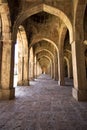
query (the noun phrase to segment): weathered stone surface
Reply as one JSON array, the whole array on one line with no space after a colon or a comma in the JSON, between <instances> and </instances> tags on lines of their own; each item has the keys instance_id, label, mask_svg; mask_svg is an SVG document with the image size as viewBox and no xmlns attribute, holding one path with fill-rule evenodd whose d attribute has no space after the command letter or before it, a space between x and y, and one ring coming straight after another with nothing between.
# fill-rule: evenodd
<instances>
[{"instance_id":1,"label":"weathered stone surface","mask_svg":"<svg viewBox=\"0 0 87 130\"><path fill-rule=\"evenodd\" d=\"M0 98L2 95L4 99L13 95L14 98L14 93L12 92L13 86L14 66L16 67L18 74L18 85L26 86L32 78L37 78L38 75L42 73L50 74L52 78L58 81L60 86L63 86L65 82L64 79L64 74L69 78L73 77L74 83L73 96L80 100L81 99L86 100L87 98L86 92L87 90L87 33L87 0L65 0L50 0L20 0L15 3L15 0L9 1L11 0L0 0L0 87L1 91L0 94ZM16 42L18 45L18 64L14 63L15 46Z\"/></svg>"},{"instance_id":2,"label":"weathered stone surface","mask_svg":"<svg viewBox=\"0 0 87 130\"><path fill-rule=\"evenodd\" d=\"M69 81L66 79L65 78L67 86L63 87L64 86L58 86L57 81L52 80L49 76L42 74L44 75L42 75L34 81L32 81L30 82L30 86L23 87L19 87L19 86L15 88L16 90L16 96L15 100L5 101L0 101L0 130L86 130L87 128L87 103L85 102L78 102L72 98L72 80L69 80Z\"/></svg>"}]
</instances>

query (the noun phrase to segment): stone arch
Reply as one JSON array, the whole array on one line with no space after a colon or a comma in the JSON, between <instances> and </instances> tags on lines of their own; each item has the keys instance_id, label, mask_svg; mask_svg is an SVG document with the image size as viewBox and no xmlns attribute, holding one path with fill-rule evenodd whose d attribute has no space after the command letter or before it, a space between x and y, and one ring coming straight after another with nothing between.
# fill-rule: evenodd
<instances>
[{"instance_id":1,"label":"stone arch","mask_svg":"<svg viewBox=\"0 0 87 130\"><path fill-rule=\"evenodd\" d=\"M42 51L45 51L49 53L52 57L54 60L54 56L51 51L50 51L46 49L41 49L40 51L39 49L37 53L36 51L36 54Z\"/></svg>"},{"instance_id":2,"label":"stone arch","mask_svg":"<svg viewBox=\"0 0 87 130\"><path fill-rule=\"evenodd\" d=\"M7 3L3 4L1 4L0 7L0 12L2 23L2 39L0 39L1 40L6 41L8 41L6 40L11 41L11 29L10 31L11 26L10 15L9 8Z\"/></svg>"},{"instance_id":3,"label":"stone arch","mask_svg":"<svg viewBox=\"0 0 87 130\"><path fill-rule=\"evenodd\" d=\"M36 44L37 43L44 40L44 41L47 41L48 43L51 43L55 48L56 51L57 51L57 58L58 58L58 48L57 45L52 40L42 37L41 38L32 41L31 46L30 47ZM51 65L51 69L52 71L51 71L51 75L53 75L52 77L54 77L54 71L52 70L52 66L53 66L53 69L54 69L54 65ZM55 61L55 59L53 61ZM53 73L52 73L53 72Z\"/></svg>"},{"instance_id":4,"label":"stone arch","mask_svg":"<svg viewBox=\"0 0 87 130\"><path fill-rule=\"evenodd\" d=\"M52 61L51 63L51 58L49 56L43 55L38 58L42 59L40 58L46 58L50 63L51 65Z\"/></svg>"},{"instance_id":5,"label":"stone arch","mask_svg":"<svg viewBox=\"0 0 87 130\"><path fill-rule=\"evenodd\" d=\"M18 32L17 35L18 51L18 85L29 85L28 82L28 44L25 30L23 26L19 26Z\"/></svg>"},{"instance_id":6,"label":"stone arch","mask_svg":"<svg viewBox=\"0 0 87 130\"><path fill-rule=\"evenodd\" d=\"M21 13L18 17L14 25L13 31L13 40L15 37L14 36L16 36L17 28L18 30L19 24L20 26L22 22L29 17L42 11L44 11L51 14L56 16L60 18L61 20L62 18L62 20L65 24L69 30L70 38L70 42L74 41L73 40L73 35L72 24L70 20L65 13L58 9L48 5L44 4L40 4L38 5L33 7L29 9L24 12Z\"/></svg>"},{"instance_id":7,"label":"stone arch","mask_svg":"<svg viewBox=\"0 0 87 130\"><path fill-rule=\"evenodd\" d=\"M48 60L50 63L51 65L51 60L48 56L44 55L41 56L37 59L41 58L40 59L44 57L47 59L48 59Z\"/></svg>"},{"instance_id":8,"label":"stone arch","mask_svg":"<svg viewBox=\"0 0 87 130\"><path fill-rule=\"evenodd\" d=\"M54 73L53 69L54 71L53 67L54 69L53 61L49 56L43 55L41 56L37 59L41 58L40 59L44 57L49 60L50 63L48 67L50 67L51 70L49 71L51 71L50 74L53 79L54 75L53 77ZM47 65L48 65L48 64L47 63Z\"/></svg>"},{"instance_id":9,"label":"stone arch","mask_svg":"<svg viewBox=\"0 0 87 130\"><path fill-rule=\"evenodd\" d=\"M36 54L37 56L38 57L42 55L43 56L44 55L48 57L52 60L53 60L52 54L51 56L50 53L46 51L42 51L44 50L40 51ZM44 52L46 53L48 54L44 54Z\"/></svg>"},{"instance_id":10,"label":"stone arch","mask_svg":"<svg viewBox=\"0 0 87 130\"><path fill-rule=\"evenodd\" d=\"M49 46L45 47L47 46L44 46L44 44L38 48L38 46L35 47L35 52L38 52L40 50L45 49L49 51L54 55L54 50L52 48L54 47L50 48ZM36 45L39 44L38 42Z\"/></svg>"},{"instance_id":11,"label":"stone arch","mask_svg":"<svg viewBox=\"0 0 87 130\"><path fill-rule=\"evenodd\" d=\"M44 57L47 58L50 62L51 64L51 58L47 57L49 56L43 55L38 58L40 58Z\"/></svg>"},{"instance_id":12,"label":"stone arch","mask_svg":"<svg viewBox=\"0 0 87 130\"><path fill-rule=\"evenodd\" d=\"M67 32L67 28L64 26L62 26L61 29L59 37L59 50L61 51L63 49L64 45L64 40Z\"/></svg>"},{"instance_id":13,"label":"stone arch","mask_svg":"<svg viewBox=\"0 0 87 130\"><path fill-rule=\"evenodd\" d=\"M33 40L29 48L37 43L41 41L46 41L50 43L56 48L56 49L58 53L58 48L56 44L54 43L55 42L47 38L43 37L36 39Z\"/></svg>"}]
</instances>

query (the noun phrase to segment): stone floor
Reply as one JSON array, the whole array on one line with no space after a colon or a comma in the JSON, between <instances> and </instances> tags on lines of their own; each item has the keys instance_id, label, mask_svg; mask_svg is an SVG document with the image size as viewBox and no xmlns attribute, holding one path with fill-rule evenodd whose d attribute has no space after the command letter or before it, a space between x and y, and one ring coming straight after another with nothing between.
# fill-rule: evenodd
<instances>
[{"instance_id":1,"label":"stone floor","mask_svg":"<svg viewBox=\"0 0 87 130\"><path fill-rule=\"evenodd\" d=\"M15 100L5 101L0 101L0 130L87 130L87 102L78 102L72 98L71 90L72 88L72 81L70 80L64 79L69 82L66 82L67 86L58 86L57 81L52 80L49 76L45 75L41 75L39 78L34 81L30 82L30 86L24 87L16 87L16 96Z\"/></svg>"}]
</instances>

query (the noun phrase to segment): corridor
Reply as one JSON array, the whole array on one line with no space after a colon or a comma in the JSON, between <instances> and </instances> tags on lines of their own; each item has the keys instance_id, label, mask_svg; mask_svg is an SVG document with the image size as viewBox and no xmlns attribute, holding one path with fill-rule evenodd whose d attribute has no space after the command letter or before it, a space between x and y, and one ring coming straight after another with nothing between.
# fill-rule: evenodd
<instances>
[{"instance_id":1,"label":"corridor","mask_svg":"<svg viewBox=\"0 0 87 130\"><path fill-rule=\"evenodd\" d=\"M52 79L47 75L43 74L44 75L40 75L39 78L35 79L34 81L30 81L30 86L25 87L25 86L16 87L16 96L15 100L4 101L0 101L0 130L87 130L87 102L77 102L72 96L72 82L70 79L68 82L66 82L67 86L58 86L58 83ZM67 79L65 79L66 81L67 81Z\"/></svg>"}]
</instances>

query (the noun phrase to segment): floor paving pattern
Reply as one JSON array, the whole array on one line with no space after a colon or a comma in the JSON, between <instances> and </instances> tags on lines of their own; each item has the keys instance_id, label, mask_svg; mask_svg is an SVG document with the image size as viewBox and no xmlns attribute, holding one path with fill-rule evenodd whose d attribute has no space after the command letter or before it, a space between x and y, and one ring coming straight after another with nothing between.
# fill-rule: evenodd
<instances>
[{"instance_id":1,"label":"floor paving pattern","mask_svg":"<svg viewBox=\"0 0 87 130\"><path fill-rule=\"evenodd\" d=\"M66 79L66 86L58 86L58 85L57 81L52 80L48 75L43 74L38 78L33 81L30 82L30 86L26 86L26 87L21 86L16 87L16 96L15 100L5 101L0 101L0 130L87 130L87 102L77 102L72 96L72 81Z\"/></svg>"}]
</instances>

